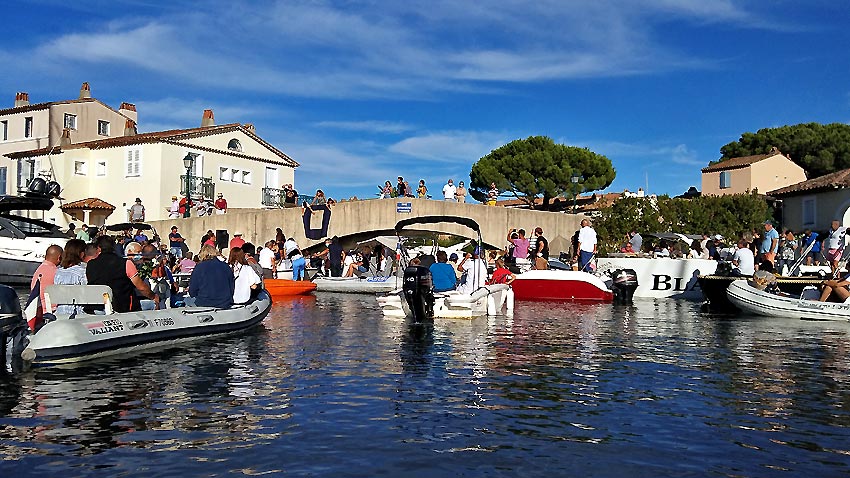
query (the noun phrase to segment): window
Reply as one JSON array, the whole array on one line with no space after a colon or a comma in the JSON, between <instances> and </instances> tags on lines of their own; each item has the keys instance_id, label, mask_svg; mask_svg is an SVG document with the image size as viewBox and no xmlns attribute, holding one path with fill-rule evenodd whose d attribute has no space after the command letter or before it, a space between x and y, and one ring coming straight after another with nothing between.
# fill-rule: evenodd
<instances>
[{"instance_id":1,"label":"window","mask_svg":"<svg viewBox=\"0 0 850 478\"><path fill-rule=\"evenodd\" d=\"M66 113L64 115L64 128L75 130L77 129L77 116L72 114Z\"/></svg>"},{"instance_id":2,"label":"window","mask_svg":"<svg viewBox=\"0 0 850 478\"><path fill-rule=\"evenodd\" d=\"M110 123L107 121L102 120L98 120L98 134L104 136L109 136L110 132Z\"/></svg>"},{"instance_id":3,"label":"window","mask_svg":"<svg viewBox=\"0 0 850 478\"><path fill-rule=\"evenodd\" d=\"M5 167L0 167L0 194L7 194L7 167L3 166Z\"/></svg>"},{"instance_id":4,"label":"window","mask_svg":"<svg viewBox=\"0 0 850 478\"><path fill-rule=\"evenodd\" d=\"M265 188L276 188L280 187L278 172L277 168L270 167L266 167L265 172Z\"/></svg>"},{"instance_id":5,"label":"window","mask_svg":"<svg viewBox=\"0 0 850 478\"><path fill-rule=\"evenodd\" d=\"M807 197L802 200L802 218L804 226L814 226L815 222L816 214L816 197Z\"/></svg>"},{"instance_id":6,"label":"window","mask_svg":"<svg viewBox=\"0 0 850 478\"><path fill-rule=\"evenodd\" d=\"M40 170L40 159L19 159L17 167L18 171L18 189L25 188L33 178L35 178Z\"/></svg>"},{"instance_id":7,"label":"window","mask_svg":"<svg viewBox=\"0 0 850 478\"><path fill-rule=\"evenodd\" d=\"M236 169L231 169L231 181L234 182L239 182L241 178L241 175L240 170Z\"/></svg>"},{"instance_id":8,"label":"window","mask_svg":"<svg viewBox=\"0 0 850 478\"><path fill-rule=\"evenodd\" d=\"M33 117L26 117L25 119L24 136L26 138L31 138L33 135Z\"/></svg>"},{"instance_id":9,"label":"window","mask_svg":"<svg viewBox=\"0 0 850 478\"><path fill-rule=\"evenodd\" d=\"M8 122L7 120L3 120L0 124L0 133L2 141L7 141L8 139Z\"/></svg>"},{"instance_id":10,"label":"window","mask_svg":"<svg viewBox=\"0 0 850 478\"><path fill-rule=\"evenodd\" d=\"M720 174L720 186L718 186L722 189L730 188L731 186L731 172L727 171L721 171Z\"/></svg>"},{"instance_id":11,"label":"window","mask_svg":"<svg viewBox=\"0 0 850 478\"><path fill-rule=\"evenodd\" d=\"M141 149L137 148L127 149L126 162L125 177L137 177L141 176Z\"/></svg>"},{"instance_id":12,"label":"window","mask_svg":"<svg viewBox=\"0 0 850 478\"><path fill-rule=\"evenodd\" d=\"M232 179L232 173L230 168L226 167L220 167L220 177L219 175L220 180L225 181L231 181Z\"/></svg>"},{"instance_id":13,"label":"window","mask_svg":"<svg viewBox=\"0 0 850 478\"><path fill-rule=\"evenodd\" d=\"M84 176L87 175L87 165L85 161L75 161L74 164L74 174L76 175L80 175Z\"/></svg>"},{"instance_id":14,"label":"window","mask_svg":"<svg viewBox=\"0 0 850 478\"><path fill-rule=\"evenodd\" d=\"M106 161L97 161L96 166L96 176L101 177L105 177L107 172L107 165Z\"/></svg>"},{"instance_id":15,"label":"window","mask_svg":"<svg viewBox=\"0 0 850 478\"><path fill-rule=\"evenodd\" d=\"M241 182L244 184L251 184L252 179L251 174L251 172L247 171L243 171L242 173L242 177Z\"/></svg>"},{"instance_id":16,"label":"window","mask_svg":"<svg viewBox=\"0 0 850 478\"><path fill-rule=\"evenodd\" d=\"M234 138L228 142L228 144L227 149L231 151L240 152L242 152L242 148L241 144L238 139Z\"/></svg>"}]
</instances>

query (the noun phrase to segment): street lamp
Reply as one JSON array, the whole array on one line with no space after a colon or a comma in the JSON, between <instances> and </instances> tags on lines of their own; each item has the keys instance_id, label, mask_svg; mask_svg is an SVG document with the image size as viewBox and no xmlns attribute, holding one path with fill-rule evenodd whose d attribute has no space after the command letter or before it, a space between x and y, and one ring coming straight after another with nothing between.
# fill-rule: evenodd
<instances>
[{"instance_id":1,"label":"street lamp","mask_svg":"<svg viewBox=\"0 0 850 478\"><path fill-rule=\"evenodd\" d=\"M573 206L573 214L576 214L577 186L579 182L583 180L583 177L577 173L573 173L570 179L573 186L574 199Z\"/></svg>"},{"instance_id":2,"label":"street lamp","mask_svg":"<svg viewBox=\"0 0 850 478\"><path fill-rule=\"evenodd\" d=\"M183 164L186 169L186 185L185 189L186 201L184 213L184 218L190 217L190 208L191 198L190 194L191 190L191 185L190 181L191 171L194 165L195 159L198 154L189 152L183 159Z\"/></svg>"}]
</instances>

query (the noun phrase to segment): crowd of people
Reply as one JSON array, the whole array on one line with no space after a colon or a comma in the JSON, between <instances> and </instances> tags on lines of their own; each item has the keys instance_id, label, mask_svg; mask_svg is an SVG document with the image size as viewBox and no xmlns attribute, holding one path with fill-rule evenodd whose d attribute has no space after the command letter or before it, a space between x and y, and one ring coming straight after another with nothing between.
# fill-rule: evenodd
<instances>
[{"instance_id":1,"label":"crowd of people","mask_svg":"<svg viewBox=\"0 0 850 478\"><path fill-rule=\"evenodd\" d=\"M418 187L414 189L409 184L402 176L398 176L395 187L390 180L386 181L383 186L378 186L379 191L378 195L380 199L388 198L407 197L412 197L426 199L433 197L428 188L424 179L420 179ZM448 179L445 185L443 186L439 197L446 201L458 202L465 203L468 192L462 180L456 186L453 179Z\"/></svg>"}]
</instances>

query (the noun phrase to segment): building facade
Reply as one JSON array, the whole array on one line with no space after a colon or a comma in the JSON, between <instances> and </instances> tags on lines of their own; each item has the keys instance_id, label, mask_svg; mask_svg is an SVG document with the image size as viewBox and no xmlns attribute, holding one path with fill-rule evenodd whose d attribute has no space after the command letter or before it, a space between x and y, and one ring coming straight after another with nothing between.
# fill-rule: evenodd
<instances>
[{"instance_id":1,"label":"building facade","mask_svg":"<svg viewBox=\"0 0 850 478\"><path fill-rule=\"evenodd\" d=\"M784 155L775 147L767 154L733 158L714 164L702 169L702 195L723 195L749 193L755 191L762 193L798 183L806 180L806 174L803 168Z\"/></svg>"},{"instance_id":2,"label":"building facade","mask_svg":"<svg viewBox=\"0 0 850 478\"><path fill-rule=\"evenodd\" d=\"M828 230L833 220L837 219L845 226L850 225L850 168L805 181L769 192L768 194L782 200L782 225L796 232L807 228L817 231L824 231Z\"/></svg>"}]
</instances>

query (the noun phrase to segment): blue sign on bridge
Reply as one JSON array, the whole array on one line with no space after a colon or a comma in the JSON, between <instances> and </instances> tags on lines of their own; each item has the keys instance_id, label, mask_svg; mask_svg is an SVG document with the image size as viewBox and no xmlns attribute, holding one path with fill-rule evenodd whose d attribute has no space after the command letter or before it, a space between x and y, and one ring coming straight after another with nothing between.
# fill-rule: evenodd
<instances>
[{"instance_id":1,"label":"blue sign on bridge","mask_svg":"<svg viewBox=\"0 0 850 478\"><path fill-rule=\"evenodd\" d=\"M412 211L412 203L410 202L402 203L404 202L398 202L397 205L397 213L411 213Z\"/></svg>"}]
</instances>

